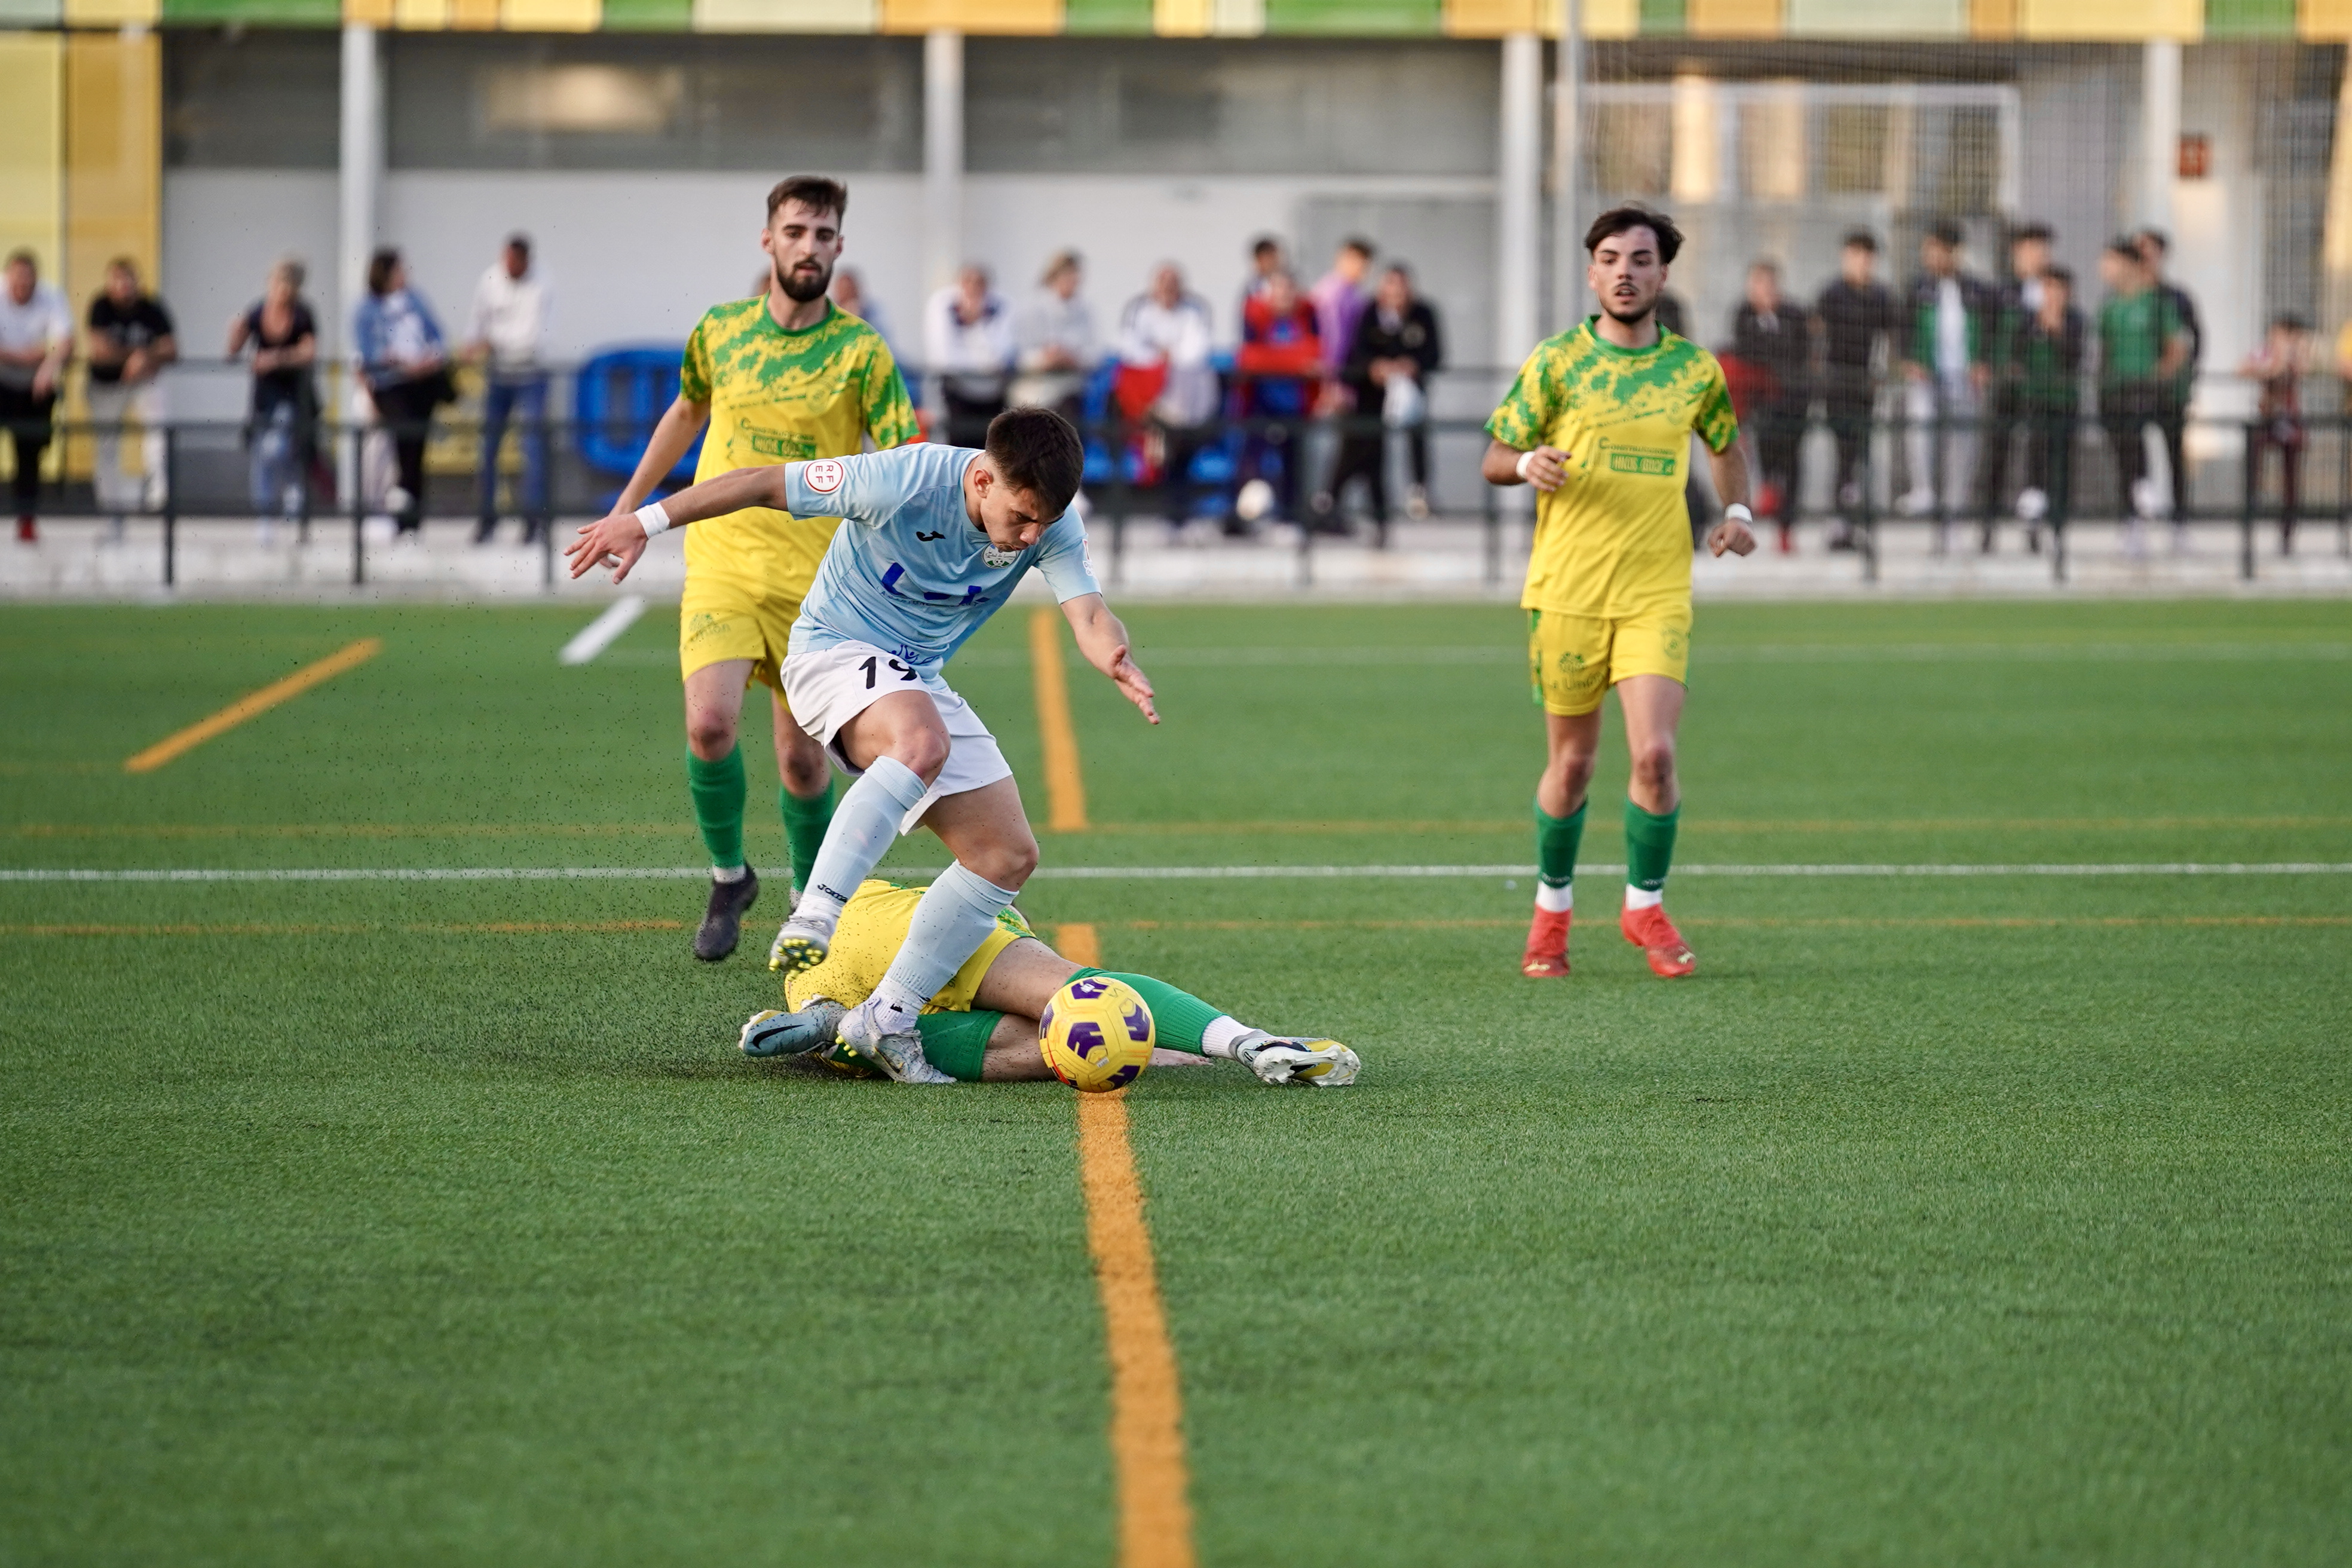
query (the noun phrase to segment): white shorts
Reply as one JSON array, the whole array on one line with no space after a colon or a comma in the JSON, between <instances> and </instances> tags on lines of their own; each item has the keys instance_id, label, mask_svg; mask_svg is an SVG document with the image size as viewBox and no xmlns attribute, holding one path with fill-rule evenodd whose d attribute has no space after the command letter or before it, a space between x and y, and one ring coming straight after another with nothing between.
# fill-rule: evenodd
<instances>
[{"instance_id":1,"label":"white shorts","mask_svg":"<svg viewBox=\"0 0 2352 1568\"><path fill-rule=\"evenodd\" d=\"M787 654L782 671L786 701L803 730L824 745L834 765L854 778L863 772L850 763L839 743L840 731L858 713L893 690L921 689L932 699L951 742L949 758L929 790L901 819L899 833L911 832L938 800L986 786L1013 774L989 730L969 703L935 673L923 673L883 650L863 643L843 642Z\"/></svg>"}]
</instances>

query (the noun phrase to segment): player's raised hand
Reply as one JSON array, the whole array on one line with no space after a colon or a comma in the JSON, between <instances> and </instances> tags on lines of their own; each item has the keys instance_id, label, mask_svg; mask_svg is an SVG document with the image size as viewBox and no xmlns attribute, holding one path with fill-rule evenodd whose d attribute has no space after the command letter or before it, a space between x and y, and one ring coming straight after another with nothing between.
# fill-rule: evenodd
<instances>
[{"instance_id":1,"label":"player's raised hand","mask_svg":"<svg viewBox=\"0 0 2352 1568\"><path fill-rule=\"evenodd\" d=\"M1717 525L1708 534L1707 544L1712 555L1719 557L1727 552L1743 557L1753 552L1757 544L1755 535L1746 521L1736 518L1729 518Z\"/></svg>"},{"instance_id":2,"label":"player's raised hand","mask_svg":"<svg viewBox=\"0 0 2352 1568\"><path fill-rule=\"evenodd\" d=\"M580 528L574 542L565 548L572 577L576 579L598 566L612 566L612 581L616 584L624 580L644 552L647 542L646 525L632 510L612 513L595 523Z\"/></svg>"},{"instance_id":3,"label":"player's raised hand","mask_svg":"<svg viewBox=\"0 0 2352 1568\"><path fill-rule=\"evenodd\" d=\"M1150 723L1158 725L1160 721L1153 701L1154 689L1148 679L1131 658L1128 646L1122 644L1114 650L1103 671L1139 710Z\"/></svg>"}]
</instances>

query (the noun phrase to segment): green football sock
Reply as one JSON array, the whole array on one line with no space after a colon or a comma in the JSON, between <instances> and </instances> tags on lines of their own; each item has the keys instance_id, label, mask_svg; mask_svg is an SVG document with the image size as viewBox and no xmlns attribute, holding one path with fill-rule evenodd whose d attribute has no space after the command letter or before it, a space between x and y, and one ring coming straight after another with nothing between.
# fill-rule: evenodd
<instances>
[{"instance_id":1,"label":"green football sock","mask_svg":"<svg viewBox=\"0 0 2352 1568\"><path fill-rule=\"evenodd\" d=\"M780 785L780 808L788 845L793 885L799 885L814 863L833 815L834 792L829 780L823 794L803 800Z\"/></svg>"},{"instance_id":2,"label":"green football sock","mask_svg":"<svg viewBox=\"0 0 2352 1568\"><path fill-rule=\"evenodd\" d=\"M1543 886L1556 889L1568 887L1572 879L1589 805L1589 797L1566 817L1555 817L1546 813L1538 803L1535 809L1538 879Z\"/></svg>"},{"instance_id":3,"label":"green football sock","mask_svg":"<svg viewBox=\"0 0 2352 1568\"><path fill-rule=\"evenodd\" d=\"M1628 799L1624 816L1628 864L1627 879L1629 886L1653 892L1661 891L1670 868L1678 825L1679 808L1664 815L1652 815Z\"/></svg>"},{"instance_id":4,"label":"green football sock","mask_svg":"<svg viewBox=\"0 0 2352 1568\"><path fill-rule=\"evenodd\" d=\"M1156 1045L1195 1055L1204 1055L1204 1034L1208 1026L1225 1014L1222 1010L1156 978L1135 973L1087 968L1080 970L1072 979L1100 976L1122 982L1138 992L1153 1016Z\"/></svg>"},{"instance_id":5,"label":"green football sock","mask_svg":"<svg viewBox=\"0 0 2352 1568\"><path fill-rule=\"evenodd\" d=\"M697 823L714 868L730 869L746 864L742 849L742 823L746 795L745 772L739 745L719 761L706 761L688 752L688 774Z\"/></svg>"},{"instance_id":6,"label":"green football sock","mask_svg":"<svg viewBox=\"0 0 2352 1568\"><path fill-rule=\"evenodd\" d=\"M976 1010L968 1012L944 1012L922 1015L917 1024L926 1058L935 1067L961 1082L982 1082L987 1044L1003 1013Z\"/></svg>"}]
</instances>

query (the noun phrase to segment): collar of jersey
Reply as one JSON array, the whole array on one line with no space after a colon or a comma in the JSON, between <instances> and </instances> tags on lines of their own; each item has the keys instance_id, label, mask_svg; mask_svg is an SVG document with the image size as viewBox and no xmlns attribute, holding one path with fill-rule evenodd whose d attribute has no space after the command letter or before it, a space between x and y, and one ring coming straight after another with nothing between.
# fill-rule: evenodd
<instances>
[{"instance_id":1,"label":"collar of jersey","mask_svg":"<svg viewBox=\"0 0 2352 1568\"><path fill-rule=\"evenodd\" d=\"M795 329L784 328L777 322L767 305L766 298L763 294L759 300L758 317L768 331L780 336L800 336L818 331L831 325L845 313L827 297L825 314L810 326Z\"/></svg>"},{"instance_id":2,"label":"collar of jersey","mask_svg":"<svg viewBox=\"0 0 2352 1568\"><path fill-rule=\"evenodd\" d=\"M1597 333L1598 313L1586 317L1584 326L1591 341L1602 352L1619 357L1639 357L1655 353L1665 348L1676 335L1662 322L1656 323L1659 335L1658 341L1647 348L1629 349L1612 343Z\"/></svg>"}]
</instances>

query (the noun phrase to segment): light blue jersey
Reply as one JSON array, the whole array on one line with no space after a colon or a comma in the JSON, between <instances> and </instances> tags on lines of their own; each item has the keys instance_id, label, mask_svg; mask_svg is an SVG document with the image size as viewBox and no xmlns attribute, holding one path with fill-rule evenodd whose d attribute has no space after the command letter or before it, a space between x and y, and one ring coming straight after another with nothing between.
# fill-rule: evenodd
<instances>
[{"instance_id":1,"label":"light blue jersey","mask_svg":"<svg viewBox=\"0 0 2352 1568\"><path fill-rule=\"evenodd\" d=\"M1008 599L1018 580L1034 565L1062 603L1099 590L1087 562L1083 525L1067 511L1045 528L1035 546L1001 555L965 511L962 476L980 450L917 443L870 454L784 464L788 511L793 516L835 515L845 520L824 556L789 639L793 654L848 641L872 645L919 669L935 670Z\"/></svg>"}]
</instances>

